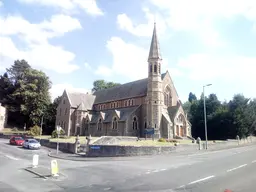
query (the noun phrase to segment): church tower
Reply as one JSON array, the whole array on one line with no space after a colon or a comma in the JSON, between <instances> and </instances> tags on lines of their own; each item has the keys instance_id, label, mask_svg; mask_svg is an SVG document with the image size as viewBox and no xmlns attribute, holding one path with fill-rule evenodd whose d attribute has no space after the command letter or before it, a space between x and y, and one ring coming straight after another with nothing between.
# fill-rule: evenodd
<instances>
[{"instance_id":1,"label":"church tower","mask_svg":"<svg viewBox=\"0 0 256 192\"><path fill-rule=\"evenodd\" d=\"M162 92L162 88L161 69L162 57L161 57L158 39L156 29L156 23L154 23L153 35L152 37L149 54L148 59L148 75L147 96L147 118L148 128L154 128L155 130L155 138L160 138L161 136L160 130L161 130L162 107L163 103Z\"/></svg>"}]
</instances>

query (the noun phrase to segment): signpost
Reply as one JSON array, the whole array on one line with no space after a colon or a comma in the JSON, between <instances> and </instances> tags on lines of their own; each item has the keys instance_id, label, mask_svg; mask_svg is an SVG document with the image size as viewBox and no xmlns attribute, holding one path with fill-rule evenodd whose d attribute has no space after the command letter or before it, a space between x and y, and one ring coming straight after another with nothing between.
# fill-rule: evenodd
<instances>
[{"instance_id":1,"label":"signpost","mask_svg":"<svg viewBox=\"0 0 256 192\"><path fill-rule=\"evenodd\" d=\"M145 138L146 140L147 136L147 135L151 135L153 140L153 137L155 129L153 128L147 128L144 130Z\"/></svg>"},{"instance_id":2,"label":"signpost","mask_svg":"<svg viewBox=\"0 0 256 192\"><path fill-rule=\"evenodd\" d=\"M58 155L59 147L59 135L62 128L59 126L56 127L57 137L57 152L56 152Z\"/></svg>"}]
</instances>

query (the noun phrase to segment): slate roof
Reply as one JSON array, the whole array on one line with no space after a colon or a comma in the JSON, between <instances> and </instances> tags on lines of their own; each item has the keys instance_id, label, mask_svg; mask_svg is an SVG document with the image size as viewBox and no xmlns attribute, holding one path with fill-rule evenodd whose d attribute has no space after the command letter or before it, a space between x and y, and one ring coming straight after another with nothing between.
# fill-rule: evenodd
<instances>
[{"instance_id":1,"label":"slate roof","mask_svg":"<svg viewBox=\"0 0 256 192\"><path fill-rule=\"evenodd\" d=\"M83 110L92 109L93 104L95 99L95 96L91 94L82 93L76 92L67 91L68 96L70 100L72 108L73 107L77 107L79 106L78 110Z\"/></svg>"},{"instance_id":2,"label":"slate roof","mask_svg":"<svg viewBox=\"0 0 256 192\"><path fill-rule=\"evenodd\" d=\"M176 106L167 107L169 108L167 109L170 117L172 121L173 121L177 113L177 112L179 109L181 105L178 101Z\"/></svg>"},{"instance_id":3,"label":"slate roof","mask_svg":"<svg viewBox=\"0 0 256 192\"><path fill-rule=\"evenodd\" d=\"M109 101L114 101L123 99L128 98L142 96L146 96L147 92L147 88L148 78L144 78L146 79L143 79L131 82L117 86L112 88L100 90L93 93L96 97L94 102L95 104L99 103L103 103ZM164 73L161 75L162 79L163 79L166 73Z\"/></svg>"},{"instance_id":4,"label":"slate roof","mask_svg":"<svg viewBox=\"0 0 256 192\"><path fill-rule=\"evenodd\" d=\"M136 106L134 107L133 107L117 109L104 110L101 112L105 113L104 116L103 122L107 123L108 122L112 122L113 115L116 113L115 110L119 112L120 112L120 116L119 121L125 121L130 117L131 113L135 111L138 107L140 107L141 106ZM99 118L101 117L100 112L94 112L92 115L91 123L97 123Z\"/></svg>"}]
</instances>

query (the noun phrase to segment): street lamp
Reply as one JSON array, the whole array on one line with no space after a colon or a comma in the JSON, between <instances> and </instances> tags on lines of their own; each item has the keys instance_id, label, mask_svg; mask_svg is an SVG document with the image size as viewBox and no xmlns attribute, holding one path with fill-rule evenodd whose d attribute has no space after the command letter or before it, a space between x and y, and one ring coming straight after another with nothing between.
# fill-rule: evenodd
<instances>
[{"instance_id":1,"label":"street lamp","mask_svg":"<svg viewBox=\"0 0 256 192\"><path fill-rule=\"evenodd\" d=\"M213 84L206 84L208 85L204 85L203 88L203 92L204 106L204 115L205 129L205 133L206 147L206 151L208 149L208 145L207 130L207 124L206 111L205 96L205 87L211 86Z\"/></svg>"}]
</instances>

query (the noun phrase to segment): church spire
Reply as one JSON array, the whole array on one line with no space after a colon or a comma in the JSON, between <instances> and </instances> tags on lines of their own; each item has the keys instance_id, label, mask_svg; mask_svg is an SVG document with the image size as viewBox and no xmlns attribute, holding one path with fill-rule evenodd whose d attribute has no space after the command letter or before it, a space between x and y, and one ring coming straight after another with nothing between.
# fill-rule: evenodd
<instances>
[{"instance_id":1,"label":"church spire","mask_svg":"<svg viewBox=\"0 0 256 192\"><path fill-rule=\"evenodd\" d=\"M152 59L159 59L161 60L162 58L160 52L160 48L158 39L156 29L156 23L154 23L153 35L152 36L151 44L149 53L148 60L149 62Z\"/></svg>"}]
</instances>

